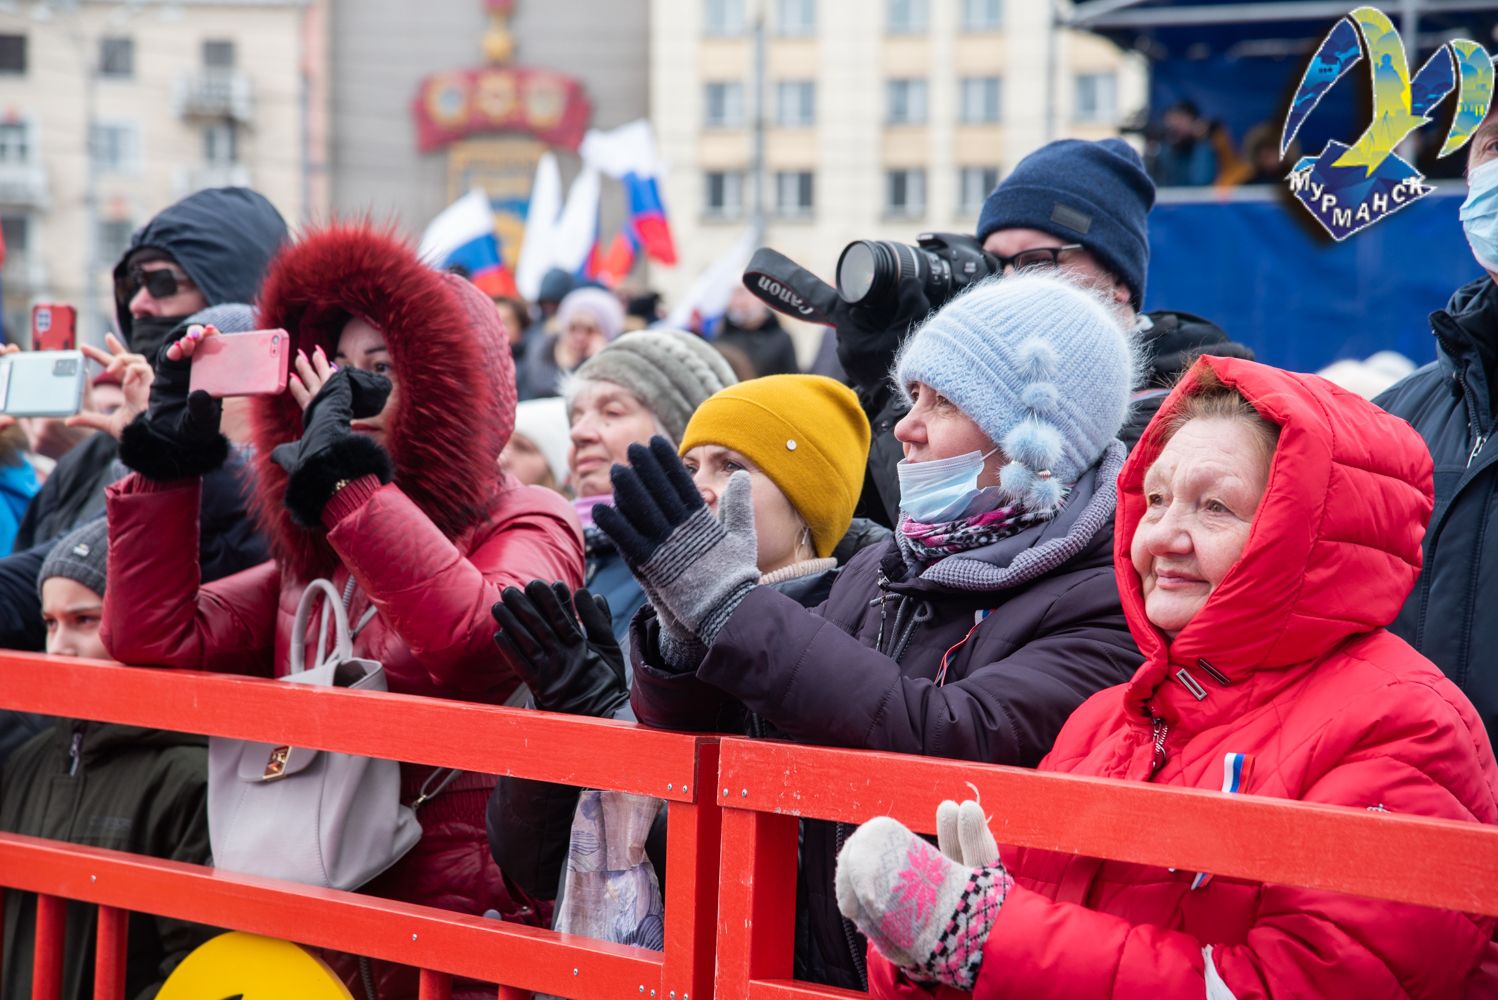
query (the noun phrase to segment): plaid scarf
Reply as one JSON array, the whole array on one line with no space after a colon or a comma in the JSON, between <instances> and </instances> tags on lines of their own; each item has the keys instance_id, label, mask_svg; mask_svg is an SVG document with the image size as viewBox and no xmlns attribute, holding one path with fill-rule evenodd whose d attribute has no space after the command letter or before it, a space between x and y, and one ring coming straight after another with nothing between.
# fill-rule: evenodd
<instances>
[{"instance_id":1,"label":"plaid scarf","mask_svg":"<svg viewBox=\"0 0 1498 1000\"><path fill-rule=\"evenodd\" d=\"M1036 524L1052 519L1064 503L1064 498L1061 504L1038 511L1028 511L1015 504L943 524L927 524L916 522L907 517L900 524L900 531L909 554L919 561L929 564L954 554L986 546L1012 536Z\"/></svg>"}]
</instances>

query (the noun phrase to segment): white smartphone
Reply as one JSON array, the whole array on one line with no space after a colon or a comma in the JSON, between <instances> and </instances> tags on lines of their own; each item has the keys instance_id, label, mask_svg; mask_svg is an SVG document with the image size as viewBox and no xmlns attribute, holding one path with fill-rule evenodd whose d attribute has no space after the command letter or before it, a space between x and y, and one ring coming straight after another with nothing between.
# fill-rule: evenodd
<instances>
[{"instance_id":1,"label":"white smartphone","mask_svg":"<svg viewBox=\"0 0 1498 1000\"><path fill-rule=\"evenodd\" d=\"M87 376L86 360L82 352L75 350L24 352L0 355L0 413L11 416L62 417L77 414L82 404Z\"/></svg>"}]
</instances>

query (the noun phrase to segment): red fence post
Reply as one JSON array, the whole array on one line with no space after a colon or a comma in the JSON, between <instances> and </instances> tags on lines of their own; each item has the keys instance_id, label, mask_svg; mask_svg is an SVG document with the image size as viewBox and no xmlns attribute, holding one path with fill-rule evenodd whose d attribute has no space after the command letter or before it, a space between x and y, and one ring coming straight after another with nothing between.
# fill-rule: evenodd
<instances>
[{"instance_id":1,"label":"red fence post","mask_svg":"<svg viewBox=\"0 0 1498 1000\"><path fill-rule=\"evenodd\" d=\"M32 1000L60 1000L62 984L63 960L67 899L40 893L37 897L35 950L33 967Z\"/></svg>"},{"instance_id":2,"label":"red fence post","mask_svg":"<svg viewBox=\"0 0 1498 1000\"><path fill-rule=\"evenodd\" d=\"M450 1000L451 994L451 978L449 974L426 969L421 969L420 973L419 988L419 1000Z\"/></svg>"},{"instance_id":3,"label":"red fence post","mask_svg":"<svg viewBox=\"0 0 1498 1000\"><path fill-rule=\"evenodd\" d=\"M128 942L129 910L100 905L98 909L94 1000L124 1000L125 995Z\"/></svg>"},{"instance_id":4,"label":"red fence post","mask_svg":"<svg viewBox=\"0 0 1498 1000\"><path fill-rule=\"evenodd\" d=\"M714 976L722 810L716 801L714 785L718 769L718 743L703 743L699 747L697 802L693 803L669 802L668 807L668 880L665 887L665 956L662 979L663 1000L689 1000L693 994L701 1000L711 1000Z\"/></svg>"},{"instance_id":5,"label":"red fence post","mask_svg":"<svg viewBox=\"0 0 1498 1000\"><path fill-rule=\"evenodd\" d=\"M723 809L716 996L725 1000L743 1000L749 996L749 980L789 980L793 978L798 817L730 808ZM739 789L730 789L727 796L719 786L719 802L730 803L741 794Z\"/></svg>"}]
</instances>

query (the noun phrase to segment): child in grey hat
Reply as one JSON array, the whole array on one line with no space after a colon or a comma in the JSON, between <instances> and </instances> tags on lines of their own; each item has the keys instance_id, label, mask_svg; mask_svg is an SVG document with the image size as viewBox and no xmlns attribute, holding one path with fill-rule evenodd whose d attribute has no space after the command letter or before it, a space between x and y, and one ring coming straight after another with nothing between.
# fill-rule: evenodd
<instances>
[{"instance_id":1,"label":"child in grey hat","mask_svg":"<svg viewBox=\"0 0 1498 1000\"><path fill-rule=\"evenodd\" d=\"M37 584L42 603L42 613L47 632L47 653L105 659L110 657L99 635L107 573L108 544L106 519L101 517L75 530L56 544L43 562Z\"/></svg>"}]
</instances>

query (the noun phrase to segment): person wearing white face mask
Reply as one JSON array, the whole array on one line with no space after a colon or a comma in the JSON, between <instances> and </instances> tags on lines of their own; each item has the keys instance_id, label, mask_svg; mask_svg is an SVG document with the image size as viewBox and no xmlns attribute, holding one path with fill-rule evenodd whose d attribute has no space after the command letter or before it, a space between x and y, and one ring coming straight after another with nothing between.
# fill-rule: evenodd
<instances>
[{"instance_id":1,"label":"person wearing white face mask","mask_svg":"<svg viewBox=\"0 0 1498 1000\"><path fill-rule=\"evenodd\" d=\"M632 705L639 722L663 728L732 731L749 712L794 741L1034 767L1069 715L1090 694L1126 679L1142 661L1121 609L1112 558L1115 483L1126 449L1115 437L1125 418L1136 363L1130 341L1099 297L1059 277L1025 274L987 282L953 300L906 341L893 374L912 405L894 431L906 455L900 469L902 515L894 540L855 554L838 576L825 603L812 610L761 582L750 475L734 473L718 497L715 519L672 449L662 440L629 449L630 467L613 467L615 507L595 511L595 524L611 537L652 602L631 623ZM807 935L797 954L797 977L850 989L865 988L863 943L838 911L832 881L835 853L847 830L834 824L806 823L801 848ZM787 434L782 458L813 468L810 444Z\"/></svg>"},{"instance_id":2,"label":"person wearing white face mask","mask_svg":"<svg viewBox=\"0 0 1498 1000\"><path fill-rule=\"evenodd\" d=\"M1498 448L1489 441L1498 427L1498 199L1498 115L1490 114L1479 126L1469 147L1468 171L1469 195L1459 214L1471 252L1486 274L1456 290L1445 308L1429 314L1438 358L1373 400L1385 410L1408 421L1424 439L1435 463L1436 507L1424 539L1424 566L1418 581L1390 630L1438 665L1474 703L1492 740L1498 740L1498 672L1491 651L1498 647L1498 617L1489 612L1498 602Z\"/></svg>"}]
</instances>

